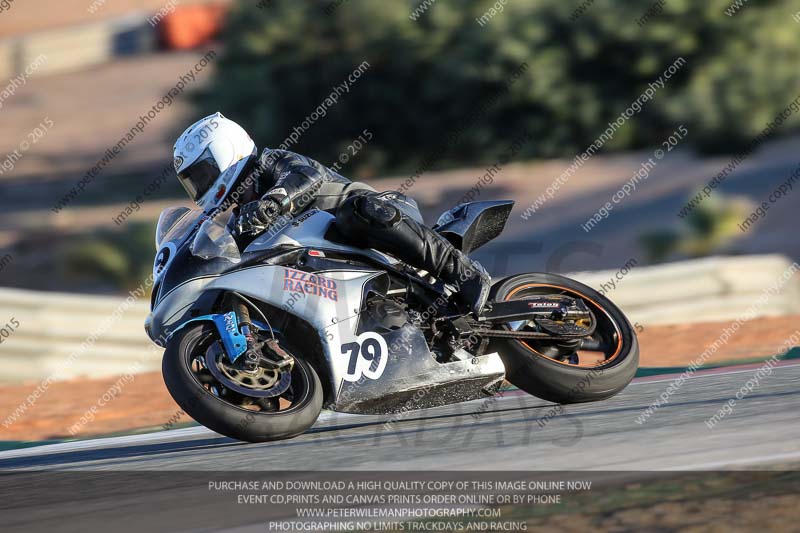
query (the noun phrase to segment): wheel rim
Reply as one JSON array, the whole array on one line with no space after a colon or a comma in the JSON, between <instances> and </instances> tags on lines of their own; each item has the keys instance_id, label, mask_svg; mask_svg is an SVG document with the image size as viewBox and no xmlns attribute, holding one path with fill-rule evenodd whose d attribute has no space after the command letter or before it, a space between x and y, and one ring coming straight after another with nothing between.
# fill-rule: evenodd
<instances>
[{"instance_id":1,"label":"wheel rim","mask_svg":"<svg viewBox=\"0 0 800 533\"><path fill-rule=\"evenodd\" d=\"M229 370L218 369L214 373L207 367L212 361L216 362L217 352L213 346L220 341L213 332L205 332L200 334L196 340L187 348L184 359L190 373L197 385L228 405L248 413L271 414L288 413L299 409L312 394L311 378L303 364L296 362L290 373L290 383L281 394L271 397L262 397L248 396L230 388L223 382L219 380L215 374L231 375ZM286 376L274 376L278 382Z\"/></svg>"},{"instance_id":2,"label":"wheel rim","mask_svg":"<svg viewBox=\"0 0 800 533\"><path fill-rule=\"evenodd\" d=\"M603 353L603 359L592 363L580 362L576 364L549 356L538 349L529 341L514 339L527 350L539 356L560 364L576 368L582 368L595 369L610 365L621 355L623 346L622 332L618 323L605 308L593 299L577 290L554 284L542 283L527 283L514 288L505 296L504 301L515 299L514 297L523 293L521 296L558 294L580 298L595 312L595 316L598 321L598 327L592 337L599 336L608 349L606 350L590 351ZM609 324L613 327L613 333L610 334L605 330ZM578 350L578 353L590 350Z\"/></svg>"}]
</instances>

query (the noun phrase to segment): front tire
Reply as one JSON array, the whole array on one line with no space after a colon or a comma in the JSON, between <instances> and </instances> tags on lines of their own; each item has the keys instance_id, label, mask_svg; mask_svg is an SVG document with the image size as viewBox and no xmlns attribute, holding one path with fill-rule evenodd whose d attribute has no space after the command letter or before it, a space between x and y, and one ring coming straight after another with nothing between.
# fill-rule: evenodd
<instances>
[{"instance_id":1,"label":"front tire","mask_svg":"<svg viewBox=\"0 0 800 533\"><path fill-rule=\"evenodd\" d=\"M507 380L527 393L558 404L569 404L596 401L606 399L620 392L631 382L638 368L639 349L635 331L620 309L607 298L588 286L566 277L555 274L532 273L513 276L501 280L493 286L490 297L491 301L501 301L523 298L527 295L540 294L561 294L582 299L593 312L602 319L602 324L598 323L598 331L614 349L610 356L606 353L606 359L591 365L573 364L545 355L557 350L546 350L541 346L533 346L521 340L505 339L493 339L490 349L499 353L506 367Z\"/></svg>"},{"instance_id":2,"label":"front tire","mask_svg":"<svg viewBox=\"0 0 800 533\"><path fill-rule=\"evenodd\" d=\"M214 326L199 324L179 331L168 343L162 362L162 374L170 395L183 410L199 423L216 432L235 439L251 442L261 442L288 439L301 434L311 427L319 416L323 401L323 391L319 378L311 365L299 358L295 358L295 366L291 373L292 386L299 391L297 400L287 408L271 412L251 410L227 401L214 393L215 387L202 384L192 366L199 353L219 336Z\"/></svg>"}]
</instances>

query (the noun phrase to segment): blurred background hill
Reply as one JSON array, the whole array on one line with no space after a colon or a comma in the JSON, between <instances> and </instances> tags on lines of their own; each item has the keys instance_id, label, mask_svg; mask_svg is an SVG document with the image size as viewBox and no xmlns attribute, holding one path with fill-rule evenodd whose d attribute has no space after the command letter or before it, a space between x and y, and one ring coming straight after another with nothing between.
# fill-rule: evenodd
<instances>
[{"instance_id":1,"label":"blurred background hill","mask_svg":"<svg viewBox=\"0 0 800 533\"><path fill-rule=\"evenodd\" d=\"M118 293L129 290L149 267L153 251L146 237L163 206L188 203L171 177L120 224L112 222L169 163L173 137L193 120L217 110L247 126L259 146L278 146L365 60L369 67L290 147L332 165L366 129L373 137L343 165L340 172L384 188L399 188L410 175L421 174L407 193L420 201L429 222L463 197L502 156L502 170L479 189L479 199L512 198L518 202L505 236L480 255L489 268L511 271L551 268L555 255L558 270L616 268L633 256L642 264L711 254L782 253L797 258L800 248L791 231L796 198L787 197L745 234L732 225L786 180L796 166L798 113L793 113L715 192L715 198L687 220L676 215L688 200L800 93L800 36L792 2L776 0L749 4L729 17L726 0L633 2L491 1L441 0L435 3L334 0L330 2L258 1L69 0L58 4L17 0L0 14L0 65L9 75L0 92L42 52L48 61L1 102L0 155L12 154L46 116L55 125L0 176L0 248L13 259L0 272L2 285L49 290ZM67 207L56 212L52 209L128 130L210 50L217 56ZM686 62L535 215L526 220L519 215L679 57ZM580 228L681 124L689 132L606 221L587 234ZM693 246L659 244L662 235L691 235Z\"/></svg>"},{"instance_id":2,"label":"blurred background hill","mask_svg":"<svg viewBox=\"0 0 800 533\"><path fill-rule=\"evenodd\" d=\"M352 0L327 15L318 2L271 2L265 10L243 2L230 16L224 38L227 46L213 81L198 101L204 109L222 108L265 141L282 138L309 110L310 103L321 102L362 60L370 63L368 82L356 84L350 94L334 107L329 117L302 138L298 148L332 159L366 126L377 134L361 164L380 173L412 170L458 126L468 121L482 103L498 98L433 165L440 168L471 164L491 164L513 138L528 132L535 140L522 148L519 158L572 157L584 149L678 57L686 59L686 66L668 81L662 92L621 130L608 145L609 152L657 145L681 122L691 131L692 145L718 152L734 152L758 133L786 104L798 96L798 25L790 16L792 2L774 1L749 5L734 17L725 16L726 0L697 1L667 0L661 13L642 26L636 21L653 2L597 0L576 20L570 20L576 3L559 0L510 1L482 25L478 21L496 2L467 0L438 1L414 21L408 16L418 2L362 2ZM530 67L504 92L506 83L521 63ZM800 122L796 115L783 126L790 133Z\"/></svg>"}]
</instances>

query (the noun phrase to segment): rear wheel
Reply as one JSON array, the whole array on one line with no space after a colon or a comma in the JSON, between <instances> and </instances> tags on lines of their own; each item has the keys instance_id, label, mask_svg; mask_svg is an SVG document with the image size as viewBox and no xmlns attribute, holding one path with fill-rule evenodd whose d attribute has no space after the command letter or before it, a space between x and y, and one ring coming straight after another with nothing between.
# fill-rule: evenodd
<instances>
[{"instance_id":1,"label":"rear wheel","mask_svg":"<svg viewBox=\"0 0 800 533\"><path fill-rule=\"evenodd\" d=\"M239 440L258 442L286 439L301 434L313 425L322 409L323 391L319 378L310 364L295 356L292 369L281 372L262 369L252 375L232 367L223 352L216 327L205 324L199 324L180 331L168 343L162 363L162 371L165 383L172 397L184 411L201 424L219 433Z\"/></svg>"},{"instance_id":2,"label":"rear wheel","mask_svg":"<svg viewBox=\"0 0 800 533\"><path fill-rule=\"evenodd\" d=\"M583 300L593 315L594 331L590 338L578 341L562 341L493 339L491 348L499 353L506 367L508 381L528 393L555 403L568 404L602 400L615 395L627 386L633 378L638 367L639 349L635 331L620 309L607 298L586 285L566 277L554 274L534 273L514 276L501 280L493 286L490 298L494 301L505 301L545 295L563 295ZM504 324L503 329L525 331L533 331L536 325L526 322Z\"/></svg>"}]
</instances>

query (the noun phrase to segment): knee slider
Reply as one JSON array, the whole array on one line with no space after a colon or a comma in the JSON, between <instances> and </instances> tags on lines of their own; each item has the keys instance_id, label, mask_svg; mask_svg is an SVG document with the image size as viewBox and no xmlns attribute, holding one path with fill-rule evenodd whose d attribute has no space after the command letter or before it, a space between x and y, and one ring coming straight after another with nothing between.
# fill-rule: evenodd
<instances>
[{"instance_id":1,"label":"knee slider","mask_svg":"<svg viewBox=\"0 0 800 533\"><path fill-rule=\"evenodd\" d=\"M389 201L380 198L376 195L369 194L355 198L355 214L365 222L371 226L377 226L383 228L389 228L394 226L401 220L402 216L401 211Z\"/></svg>"}]
</instances>

